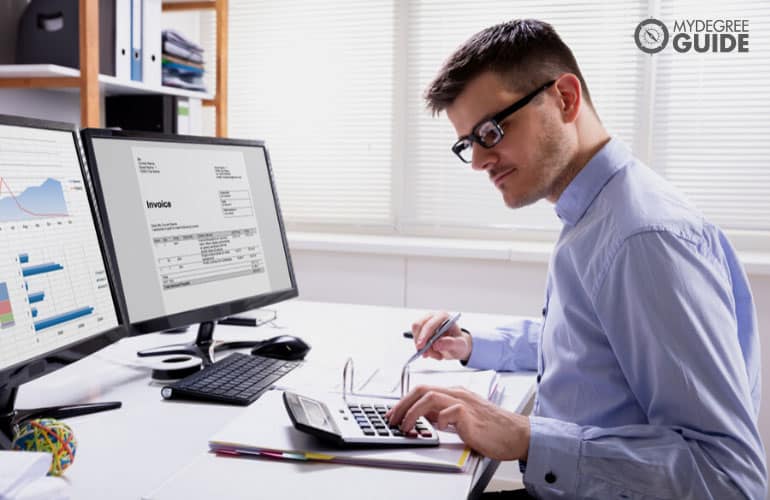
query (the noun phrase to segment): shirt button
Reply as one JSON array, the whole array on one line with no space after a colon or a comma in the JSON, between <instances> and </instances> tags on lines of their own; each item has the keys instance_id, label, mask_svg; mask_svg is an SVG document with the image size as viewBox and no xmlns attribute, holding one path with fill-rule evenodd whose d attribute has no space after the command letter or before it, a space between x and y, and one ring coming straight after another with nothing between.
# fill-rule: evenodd
<instances>
[{"instance_id":1,"label":"shirt button","mask_svg":"<svg viewBox=\"0 0 770 500\"><path fill-rule=\"evenodd\" d=\"M547 472L544 478L547 483L551 484L555 482L557 478L553 472Z\"/></svg>"},{"instance_id":2,"label":"shirt button","mask_svg":"<svg viewBox=\"0 0 770 500\"><path fill-rule=\"evenodd\" d=\"M547 313L547 308L543 307L541 312L543 317L545 317Z\"/></svg>"},{"instance_id":3,"label":"shirt button","mask_svg":"<svg viewBox=\"0 0 770 500\"><path fill-rule=\"evenodd\" d=\"M541 381L542 375L540 374L538 374L536 378L537 383L539 384Z\"/></svg>"}]
</instances>

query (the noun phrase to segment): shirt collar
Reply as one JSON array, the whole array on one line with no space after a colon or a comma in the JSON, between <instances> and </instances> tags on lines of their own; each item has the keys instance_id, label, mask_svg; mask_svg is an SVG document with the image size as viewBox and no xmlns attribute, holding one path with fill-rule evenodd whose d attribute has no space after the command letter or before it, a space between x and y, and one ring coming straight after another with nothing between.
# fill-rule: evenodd
<instances>
[{"instance_id":1,"label":"shirt collar","mask_svg":"<svg viewBox=\"0 0 770 500\"><path fill-rule=\"evenodd\" d=\"M577 224L608 181L621 169L627 164L626 160L631 157L631 153L620 140L613 138L600 149L579 172L562 193L555 205L555 210L558 217L565 223L573 226Z\"/></svg>"}]
</instances>

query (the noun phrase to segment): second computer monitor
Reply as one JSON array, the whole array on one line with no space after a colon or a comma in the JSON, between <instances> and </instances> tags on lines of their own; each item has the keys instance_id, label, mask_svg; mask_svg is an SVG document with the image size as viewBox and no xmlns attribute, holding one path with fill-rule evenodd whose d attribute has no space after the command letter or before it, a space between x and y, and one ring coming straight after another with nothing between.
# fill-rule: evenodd
<instances>
[{"instance_id":1,"label":"second computer monitor","mask_svg":"<svg viewBox=\"0 0 770 500\"><path fill-rule=\"evenodd\" d=\"M99 208L104 220L109 248L114 255L128 319L137 332L148 332L212 320L297 296L297 290L267 151L261 142L88 129L82 133L94 180Z\"/></svg>"}]
</instances>

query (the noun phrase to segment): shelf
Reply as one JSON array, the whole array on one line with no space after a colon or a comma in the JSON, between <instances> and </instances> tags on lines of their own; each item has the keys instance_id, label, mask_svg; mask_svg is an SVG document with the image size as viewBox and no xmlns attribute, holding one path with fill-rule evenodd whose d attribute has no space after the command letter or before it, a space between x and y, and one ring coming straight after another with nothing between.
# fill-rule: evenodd
<instances>
[{"instance_id":1,"label":"shelf","mask_svg":"<svg viewBox=\"0 0 770 500\"><path fill-rule=\"evenodd\" d=\"M211 0L205 1L175 0L163 0L162 10L167 12L172 11L183 11L214 10L217 6L216 1Z\"/></svg>"},{"instance_id":2,"label":"shelf","mask_svg":"<svg viewBox=\"0 0 770 500\"><path fill-rule=\"evenodd\" d=\"M0 65L0 79L13 78L42 78L69 77L80 78L80 71L69 67L49 64L12 64L10 65Z\"/></svg>"},{"instance_id":3,"label":"shelf","mask_svg":"<svg viewBox=\"0 0 770 500\"><path fill-rule=\"evenodd\" d=\"M204 106L214 106L216 136L224 138L227 134L227 118L228 98L227 85L228 63L228 20L229 0L162 0L162 11L178 11L214 9L216 24L216 65L212 70L216 75L216 88L214 93L185 90L172 87L154 86L128 80L119 80L114 77L98 74L99 60L98 42L99 38L99 2L91 0L78 0L79 56L79 69L47 64L33 65L0 65L0 89L50 89L68 92L79 92L81 117L80 124L84 127L98 127L100 123L101 96L119 94L159 94L201 99Z\"/></svg>"},{"instance_id":4,"label":"shelf","mask_svg":"<svg viewBox=\"0 0 770 500\"><path fill-rule=\"evenodd\" d=\"M31 65L0 65L0 89L4 79L40 79L38 88L49 88L67 91L77 91L73 87L79 87L80 70L68 67L46 64L35 64ZM150 86L139 82L120 80L108 75L98 75L99 88L105 95L122 94L161 94L192 98L198 98L204 100L213 100L213 94L170 87L160 86ZM71 85L65 85L62 78L73 78ZM45 85L45 79L52 79L50 88Z\"/></svg>"}]
</instances>

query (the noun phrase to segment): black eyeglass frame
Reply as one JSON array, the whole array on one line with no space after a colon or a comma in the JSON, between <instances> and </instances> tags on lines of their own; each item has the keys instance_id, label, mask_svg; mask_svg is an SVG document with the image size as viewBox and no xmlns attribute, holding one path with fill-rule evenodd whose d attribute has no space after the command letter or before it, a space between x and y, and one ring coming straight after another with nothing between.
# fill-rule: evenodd
<instances>
[{"instance_id":1,"label":"black eyeglass frame","mask_svg":"<svg viewBox=\"0 0 770 500\"><path fill-rule=\"evenodd\" d=\"M490 149L498 144L502 140L504 133L500 123L509 116L526 105L531 101L541 92L547 89L554 84L557 80L552 80L537 88L512 104L489 118L483 120L474 126L470 134L459 138L453 145L451 149L454 154L463 162L469 164L473 159L467 160L461 156L461 153L475 142L479 144L486 149ZM478 133L481 127L490 122L496 128L498 133L497 138L492 144L486 144L483 139Z\"/></svg>"}]
</instances>

